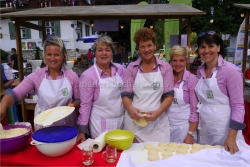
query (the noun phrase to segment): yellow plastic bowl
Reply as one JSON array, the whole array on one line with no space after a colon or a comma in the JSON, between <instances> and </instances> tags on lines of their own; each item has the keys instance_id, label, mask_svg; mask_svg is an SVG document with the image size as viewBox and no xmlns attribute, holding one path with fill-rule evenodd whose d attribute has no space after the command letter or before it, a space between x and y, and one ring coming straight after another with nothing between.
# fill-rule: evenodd
<instances>
[{"instance_id":1,"label":"yellow plastic bowl","mask_svg":"<svg viewBox=\"0 0 250 167\"><path fill-rule=\"evenodd\" d=\"M124 150L128 149L131 145L133 141L134 137L134 135L131 131L125 130L115 129L117 130L108 131L110 132L106 133L104 137L106 142L109 146L117 148L117 150Z\"/></svg>"}]
</instances>

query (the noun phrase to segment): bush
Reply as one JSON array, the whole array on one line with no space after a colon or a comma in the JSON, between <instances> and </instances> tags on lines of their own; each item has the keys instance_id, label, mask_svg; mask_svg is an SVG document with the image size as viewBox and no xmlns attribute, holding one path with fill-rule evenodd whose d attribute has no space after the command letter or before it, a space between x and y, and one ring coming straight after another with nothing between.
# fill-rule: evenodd
<instances>
[{"instance_id":1,"label":"bush","mask_svg":"<svg viewBox=\"0 0 250 167\"><path fill-rule=\"evenodd\" d=\"M9 54L9 53L1 49L0 48L1 60L7 60L7 58Z\"/></svg>"}]
</instances>

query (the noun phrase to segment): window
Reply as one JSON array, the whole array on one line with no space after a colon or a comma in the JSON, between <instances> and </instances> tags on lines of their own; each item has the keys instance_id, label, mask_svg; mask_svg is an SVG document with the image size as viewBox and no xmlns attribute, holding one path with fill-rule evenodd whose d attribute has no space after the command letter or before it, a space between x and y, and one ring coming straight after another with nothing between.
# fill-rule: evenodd
<instances>
[{"instance_id":1,"label":"window","mask_svg":"<svg viewBox=\"0 0 250 167\"><path fill-rule=\"evenodd\" d=\"M26 38L26 31L24 27L20 27L21 36L22 40L24 38Z\"/></svg>"},{"instance_id":2,"label":"window","mask_svg":"<svg viewBox=\"0 0 250 167\"><path fill-rule=\"evenodd\" d=\"M85 36L89 36L90 35L89 32L89 26L87 25L85 25Z\"/></svg>"},{"instance_id":3,"label":"window","mask_svg":"<svg viewBox=\"0 0 250 167\"><path fill-rule=\"evenodd\" d=\"M96 34L95 33L93 27L92 30L92 35Z\"/></svg>"},{"instance_id":4,"label":"window","mask_svg":"<svg viewBox=\"0 0 250 167\"><path fill-rule=\"evenodd\" d=\"M77 34L77 38L83 37L82 36L82 23L81 22L77 22L77 28L75 30Z\"/></svg>"},{"instance_id":5,"label":"window","mask_svg":"<svg viewBox=\"0 0 250 167\"><path fill-rule=\"evenodd\" d=\"M45 22L46 32L46 34L50 34L55 35L55 24L52 20L51 22Z\"/></svg>"}]
</instances>

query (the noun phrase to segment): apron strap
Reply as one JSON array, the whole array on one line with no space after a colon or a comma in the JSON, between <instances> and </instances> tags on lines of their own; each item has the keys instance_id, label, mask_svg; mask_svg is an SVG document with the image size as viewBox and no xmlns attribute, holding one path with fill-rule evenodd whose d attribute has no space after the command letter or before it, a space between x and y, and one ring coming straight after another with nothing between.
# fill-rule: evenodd
<instances>
[{"instance_id":1,"label":"apron strap","mask_svg":"<svg viewBox=\"0 0 250 167\"><path fill-rule=\"evenodd\" d=\"M184 81L182 80L180 84L179 89L183 89L182 88L184 84Z\"/></svg>"},{"instance_id":2,"label":"apron strap","mask_svg":"<svg viewBox=\"0 0 250 167\"><path fill-rule=\"evenodd\" d=\"M97 69L96 63L95 65L94 63L94 67L99 80L101 79Z\"/></svg>"}]
</instances>

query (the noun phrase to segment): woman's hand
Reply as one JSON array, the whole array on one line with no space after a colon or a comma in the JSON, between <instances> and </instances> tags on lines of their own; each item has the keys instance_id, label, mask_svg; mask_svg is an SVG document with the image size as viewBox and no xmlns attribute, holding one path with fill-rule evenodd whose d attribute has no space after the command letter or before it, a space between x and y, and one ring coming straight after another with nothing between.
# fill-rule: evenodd
<instances>
[{"instance_id":1,"label":"woman's hand","mask_svg":"<svg viewBox=\"0 0 250 167\"><path fill-rule=\"evenodd\" d=\"M132 105L128 110L127 110L129 114L131 119L135 120L139 120L142 116L142 114L141 110L138 109L133 107Z\"/></svg>"},{"instance_id":2,"label":"woman's hand","mask_svg":"<svg viewBox=\"0 0 250 167\"><path fill-rule=\"evenodd\" d=\"M224 143L224 146L226 151L230 151L231 154L233 154L239 151L238 147L236 143L236 139L237 133L239 131L231 129L230 130L228 136Z\"/></svg>"},{"instance_id":3,"label":"woman's hand","mask_svg":"<svg viewBox=\"0 0 250 167\"><path fill-rule=\"evenodd\" d=\"M68 106L73 107L75 107L74 103L69 103Z\"/></svg>"},{"instance_id":4,"label":"woman's hand","mask_svg":"<svg viewBox=\"0 0 250 167\"><path fill-rule=\"evenodd\" d=\"M154 121L162 114L160 112L156 111L151 111L144 113L147 115L145 116L143 117L148 121Z\"/></svg>"},{"instance_id":5,"label":"woman's hand","mask_svg":"<svg viewBox=\"0 0 250 167\"><path fill-rule=\"evenodd\" d=\"M192 135L187 134L186 138L184 139L184 143L189 144L193 144L194 142L194 137L190 136Z\"/></svg>"},{"instance_id":6,"label":"woman's hand","mask_svg":"<svg viewBox=\"0 0 250 167\"><path fill-rule=\"evenodd\" d=\"M80 140L80 142L84 142L86 139L85 137L85 133L79 133L77 137L76 143L78 143Z\"/></svg>"}]
</instances>

